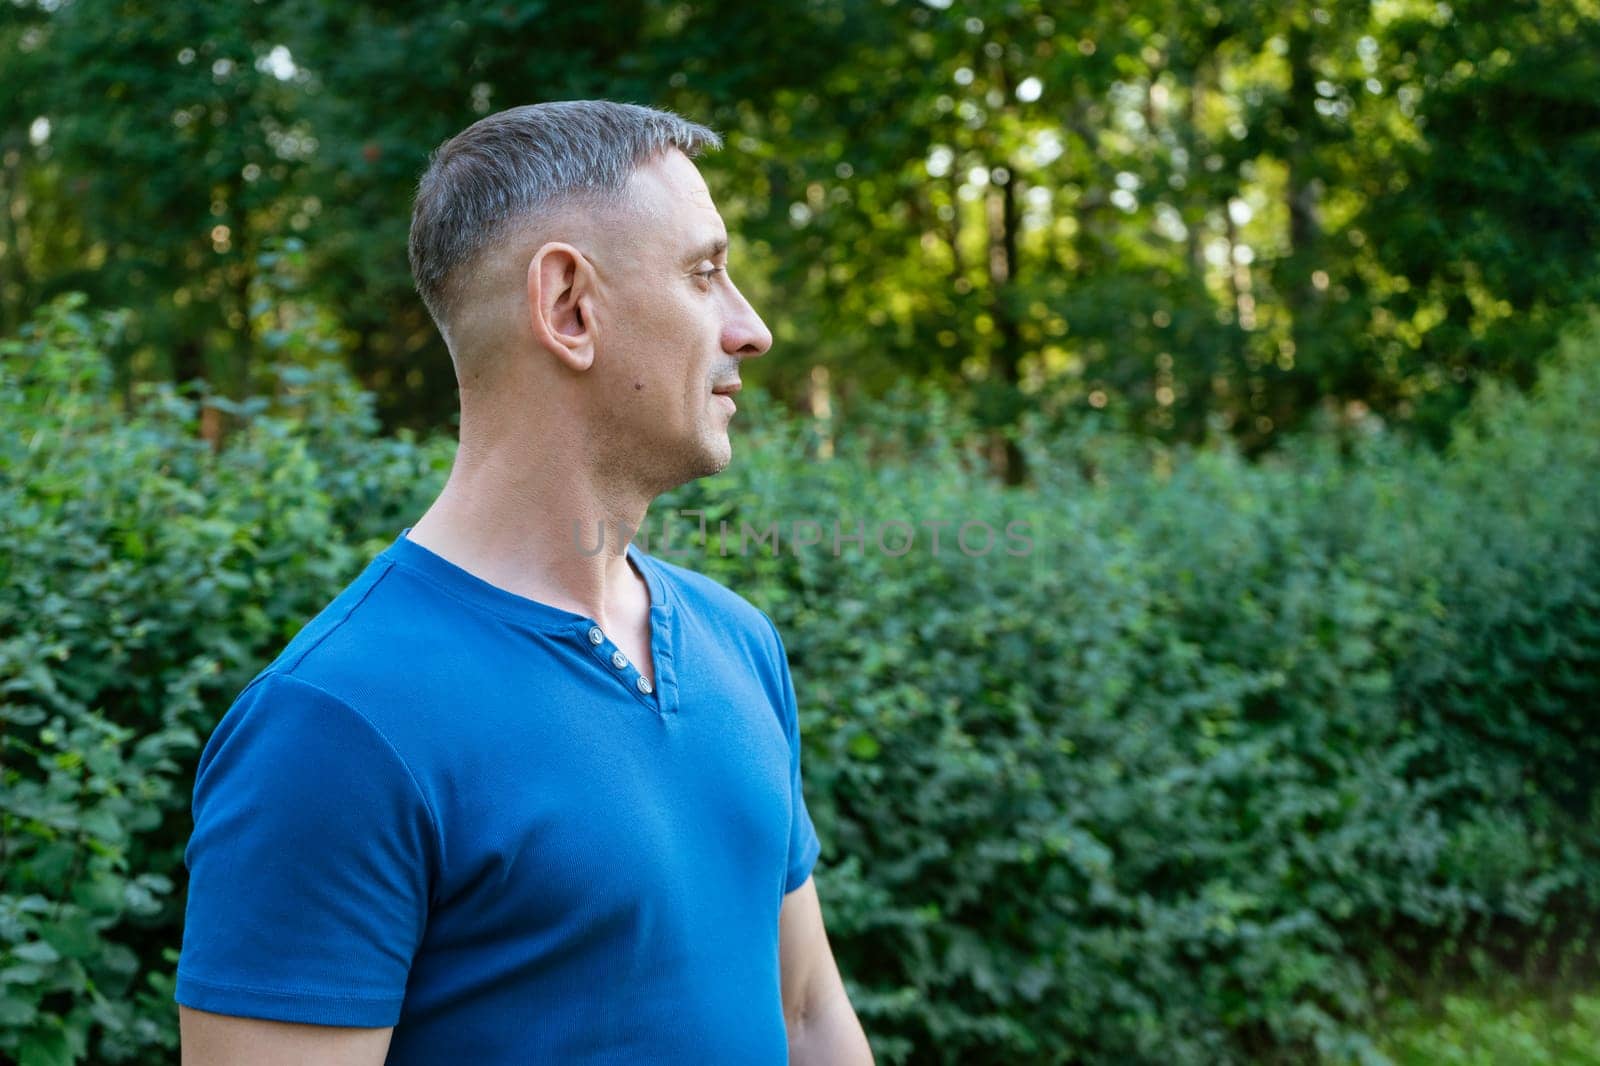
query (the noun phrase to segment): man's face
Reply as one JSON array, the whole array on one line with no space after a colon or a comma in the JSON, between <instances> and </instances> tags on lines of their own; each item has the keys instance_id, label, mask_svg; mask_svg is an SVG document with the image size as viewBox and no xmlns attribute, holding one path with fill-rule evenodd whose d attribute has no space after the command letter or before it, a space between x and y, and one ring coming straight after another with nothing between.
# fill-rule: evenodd
<instances>
[{"instance_id":1,"label":"man's face","mask_svg":"<svg viewBox=\"0 0 1600 1066\"><path fill-rule=\"evenodd\" d=\"M607 452L642 476L646 484L667 488L723 470L731 460L729 429L735 402L712 391L739 381L742 360L765 353L771 345L771 333L726 272L727 229L696 166L683 153L673 149L635 171L630 183L630 203L607 230L595 264L600 277L596 349L600 391L597 427Z\"/></svg>"}]
</instances>

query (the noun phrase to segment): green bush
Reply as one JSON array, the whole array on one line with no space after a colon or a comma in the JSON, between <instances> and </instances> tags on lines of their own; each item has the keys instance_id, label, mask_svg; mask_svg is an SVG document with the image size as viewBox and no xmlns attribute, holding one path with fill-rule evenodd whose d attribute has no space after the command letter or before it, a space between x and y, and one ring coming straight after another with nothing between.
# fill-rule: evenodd
<instances>
[{"instance_id":1,"label":"green bush","mask_svg":"<svg viewBox=\"0 0 1600 1066\"><path fill-rule=\"evenodd\" d=\"M786 638L800 698L808 797L824 846L818 881L836 953L881 1062L1227 1062L1386 1059L1366 1035L1388 996L1462 956L1491 968L1578 954L1600 897L1592 716L1600 677L1600 500L1591 486L1600 446L1600 345L1591 332L1556 352L1536 396L1489 396L1444 457L1410 450L1379 432L1350 452L1310 438L1255 466L1224 449L1166 454L1098 424L1025 424L1018 437L1036 480L1023 490L992 484L968 405L915 388L843 414L827 428L833 458L819 462L820 427L743 404L730 469L677 490L651 508L651 549L719 577L772 614ZM333 363L280 369L271 396L234 409L243 428L214 453L196 432L204 396L151 388L126 411L114 402L100 353L116 324L66 301L0 348L0 400L12 433L1 442L0 673L5 727L0 942L0 1051L31 1062L165 1062L174 1043L171 977L179 940L188 793L199 742L247 679L434 496L448 466L451 442L380 438L367 401ZM910 524L918 539L898 557L877 546L875 531L890 521ZM1000 539L983 555L960 548L960 524L985 522ZM822 544L794 550L788 534L807 519L821 525ZM782 551L739 538L777 524ZM848 536L861 520L867 538L832 549L833 522ZM1004 532L1026 522L1031 552Z\"/></svg>"},{"instance_id":2,"label":"green bush","mask_svg":"<svg viewBox=\"0 0 1600 1066\"><path fill-rule=\"evenodd\" d=\"M1398 1004L1386 1014L1386 1032L1379 1044L1398 1066L1600 1066L1600 997L1577 995L1552 1003L1526 998L1510 999L1495 991L1473 995L1446 995L1438 1005Z\"/></svg>"},{"instance_id":3,"label":"green bush","mask_svg":"<svg viewBox=\"0 0 1600 1066\"><path fill-rule=\"evenodd\" d=\"M377 440L368 402L334 369L284 368L280 400L247 406L248 426L218 455L198 435L201 404L226 402L162 387L142 391L132 413L117 407L102 350L118 325L115 316L90 316L75 297L51 306L20 336L0 343L0 528L0 760L0 1051L25 1064L169 1060L176 1045L176 1016L170 997L181 925L182 850L189 831L188 802L200 742L241 687L375 548L359 531L385 528L440 484L449 456L442 446Z\"/></svg>"},{"instance_id":4,"label":"green bush","mask_svg":"<svg viewBox=\"0 0 1600 1066\"><path fill-rule=\"evenodd\" d=\"M1591 332L1560 351L1534 399L1490 394L1444 459L1374 436L1343 458L1330 443L1307 439L1273 462L1251 466L1226 450L1166 457L1089 425L1067 434L1030 429L1022 442L1040 484L1030 493L1000 491L963 458L973 427L935 397L907 395L835 429L836 462L808 463L808 429L767 426L725 475L684 488L674 503L761 528L772 515L1008 521L1032 520L1037 550L1029 557L817 552L752 563L708 552L705 568L751 592L786 632L800 690L812 804L824 842L823 896L861 1012L884 1061L1303 1061L1307 1049L1381 1062L1362 1030L1388 988L1472 945L1498 945L1504 965L1584 944L1572 927L1595 913L1594 708L1600 661L1600 495L1592 490L1600 428L1600 346Z\"/></svg>"}]
</instances>

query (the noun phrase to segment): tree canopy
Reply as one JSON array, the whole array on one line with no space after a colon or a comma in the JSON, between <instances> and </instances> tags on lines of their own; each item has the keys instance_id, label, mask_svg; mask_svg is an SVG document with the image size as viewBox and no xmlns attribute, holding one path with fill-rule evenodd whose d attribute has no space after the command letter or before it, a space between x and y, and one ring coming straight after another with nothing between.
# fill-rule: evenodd
<instances>
[{"instance_id":1,"label":"tree canopy","mask_svg":"<svg viewBox=\"0 0 1600 1066\"><path fill-rule=\"evenodd\" d=\"M412 190L432 148L481 115L519 103L596 96L664 106L721 129L728 146L702 163L734 231L740 275L781 345L751 375L798 408L915 377L957 389L992 427L1012 426L1020 410L1100 410L1132 429L1177 441L1228 433L1253 453L1291 429L1376 416L1435 440L1486 378L1526 385L1558 329L1595 296L1600 228L1600 3L1595 0L1375 0L1362 4L1097 0L1068 6L1025 0L781 0L767 5L627 0L602 5L294 0L236 5L131 0L34 0L0 12L0 179L9 209L0 222L0 327L14 328L45 298L71 288L132 311L117 357L122 383L203 376L236 398L261 388L278 339L308 307L336 323L351 364L391 426L442 427L456 410L451 363L411 287L404 250Z\"/></svg>"}]
</instances>

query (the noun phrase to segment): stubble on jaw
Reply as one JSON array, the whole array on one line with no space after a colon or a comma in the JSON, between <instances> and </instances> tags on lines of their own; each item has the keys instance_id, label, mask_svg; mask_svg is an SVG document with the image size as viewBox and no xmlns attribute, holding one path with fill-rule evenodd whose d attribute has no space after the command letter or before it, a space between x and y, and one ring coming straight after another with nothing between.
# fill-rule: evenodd
<instances>
[{"instance_id":1,"label":"stubble on jaw","mask_svg":"<svg viewBox=\"0 0 1600 1066\"><path fill-rule=\"evenodd\" d=\"M666 431L666 422L655 409L660 393L644 387L644 382L632 381L632 388L610 393L603 411L592 412L586 431L589 455L601 483L629 487L629 493L643 495L647 501L693 480L719 473L731 463L731 446L715 439L718 430L709 421L715 417L710 411L678 418L676 431Z\"/></svg>"}]
</instances>

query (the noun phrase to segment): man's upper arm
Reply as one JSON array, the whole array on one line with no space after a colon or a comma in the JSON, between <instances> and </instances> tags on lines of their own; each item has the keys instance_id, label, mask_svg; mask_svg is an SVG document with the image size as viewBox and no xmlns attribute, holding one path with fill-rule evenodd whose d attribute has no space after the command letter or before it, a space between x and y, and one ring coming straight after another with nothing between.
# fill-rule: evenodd
<instances>
[{"instance_id":1,"label":"man's upper arm","mask_svg":"<svg viewBox=\"0 0 1600 1066\"><path fill-rule=\"evenodd\" d=\"M783 1006L791 1062L798 1066L872 1066L875 1060L868 1039L851 1004L827 940L813 877L809 877L785 898L780 910L780 964Z\"/></svg>"},{"instance_id":2,"label":"man's upper arm","mask_svg":"<svg viewBox=\"0 0 1600 1066\"><path fill-rule=\"evenodd\" d=\"M828 941L813 876L808 876L801 885L785 896L780 911L780 968L783 1009L786 1021L793 1027L815 1013L816 1009L833 997L846 994Z\"/></svg>"},{"instance_id":3,"label":"man's upper arm","mask_svg":"<svg viewBox=\"0 0 1600 1066\"><path fill-rule=\"evenodd\" d=\"M185 855L190 875L175 997L180 1005L216 1016L316 1026L381 1029L398 1023L412 959L426 922L432 868L438 851L432 814L409 770L388 741L367 719L332 695L297 677L267 676L244 692L214 732L201 758L195 788L195 827Z\"/></svg>"},{"instance_id":4,"label":"man's upper arm","mask_svg":"<svg viewBox=\"0 0 1600 1066\"><path fill-rule=\"evenodd\" d=\"M386 1058L393 1028L353 1028L287 1023L209 1013L179 1005L182 1066L276 1066L289 1062L301 1066L382 1066Z\"/></svg>"}]
</instances>

